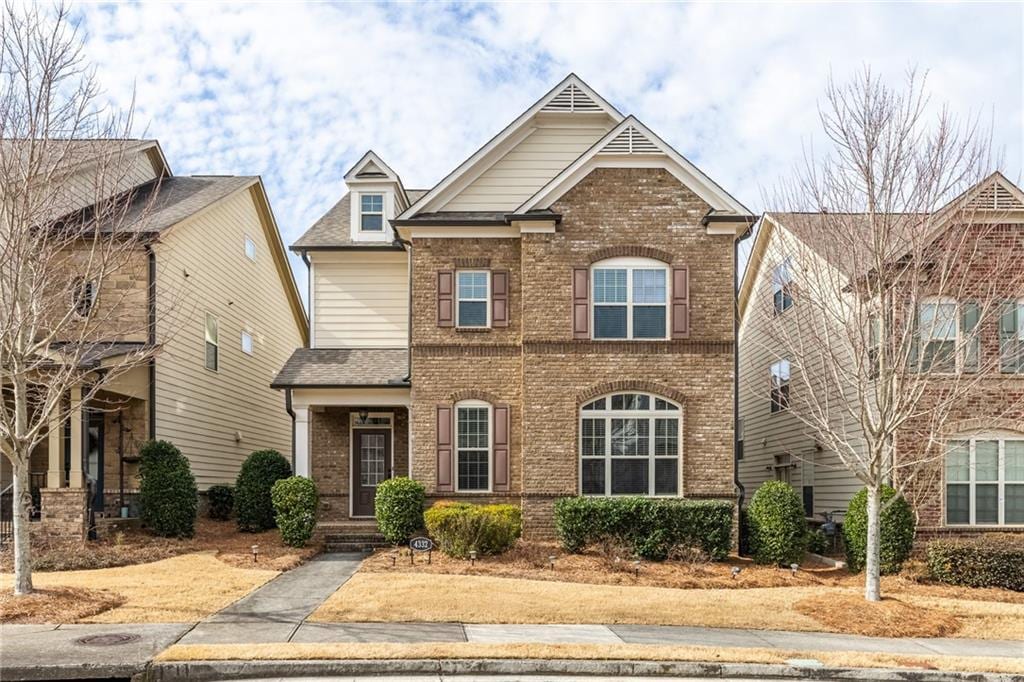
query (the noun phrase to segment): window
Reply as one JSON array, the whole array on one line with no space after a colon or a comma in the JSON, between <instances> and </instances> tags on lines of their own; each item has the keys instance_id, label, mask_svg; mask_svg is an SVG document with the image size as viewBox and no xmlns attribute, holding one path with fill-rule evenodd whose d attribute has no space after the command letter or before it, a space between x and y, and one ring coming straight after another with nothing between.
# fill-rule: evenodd
<instances>
[{"instance_id":1,"label":"window","mask_svg":"<svg viewBox=\"0 0 1024 682\"><path fill-rule=\"evenodd\" d=\"M244 248L246 257L253 261L257 260L256 259L256 244L254 240L246 235L244 243Z\"/></svg>"},{"instance_id":2,"label":"window","mask_svg":"<svg viewBox=\"0 0 1024 682\"><path fill-rule=\"evenodd\" d=\"M668 269L652 260L648 262L640 259L611 259L592 271L593 337L597 339L666 339L668 335L667 325L668 315Z\"/></svg>"},{"instance_id":3,"label":"window","mask_svg":"<svg viewBox=\"0 0 1024 682\"><path fill-rule=\"evenodd\" d=\"M581 407L580 428L580 492L585 495L679 495L680 407L670 401L643 393L624 393L598 398Z\"/></svg>"},{"instance_id":4,"label":"window","mask_svg":"<svg viewBox=\"0 0 1024 682\"><path fill-rule=\"evenodd\" d=\"M485 403L473 401L456 405L457 463L457 490L462 491L490 491L490 482L491 439L490 434L490 406Z\"/></svg>"},{"instance_id":5,"label":"window","mask_svg":"<svg viewBox=\"0 0 1024 682\"><path fill-rule=\"evenodd\" d=\"M1024 300L1018 301L1008 301L1003 304L1000 318L1000 371L1004 373L1024 373Z\"/></svg>"},{"instance_id":6,"label":"window","mask_svg":"<svg viewBox=\"0 0 1024 682\"><path fill-rule=\"evenodd\" d=\"M1024 438L977 437L948 443L945 460L946 496L946 523L950 525L1024 525Z\"/></svg>"},{"instance_id":7,"label":"window","mask_svg":"<svg viewBox=\"0 0 1024 682\"><path fill-rule=\"evenodd\" d=\"M789 408L790 402L790 361L783 359L771 365L770 370L770 392L771 412L774 413L782 411Z\"/></svg>"},{"instance_id":8,"label":"window","mask_svg":"<svg viewBox=\"0 0 1024 682\"><path fill-rule=\"evenodd\" d=\"M205 365L208 370L218 371L219 359L218 355L219 347L218 319L211 314L207 313L205 320Z\"/></svg>"},{"instance_id":9,"label":"window","mask_svg":"<svg viewBox=\"0 0 1024 682\"><path fill-rule=\"evenodd\" d=\"M253 337L251 333L244 331L241 334L241 348L244 353L252 355L254 351Z\"/></svg>"},{"instance_id":10,"label":"window","mask_svg":"<svg viewBox=\"0 0 1024 682\"><path fill-rule=\"evenodd\" d=\"M793 306L792 287L791 258L787 257L773 270L773 302L775 315L779 315Z\"/></svg>"},{"instance_id":11,"label":"window","mask_svg":"<svg viewBox=\"0 0 1024 682\"><path fill-rule=\"evenodd\" d=\"M384 194L360 194L360 230L366 232L382 232L384 228Z\"/></svg>"},{"instance_id":12,"label":"window","mask_svg":"<svg viewBox=\"0 0 1024 682\"><path fill-rule=\"evenodd\" d=\"M981 346L978 325L980 317L980 307L976 302L970 301L959 303L952 299L936 299L920 304L916 321L919 343L916 349L919 361L912 359L911 368L926 372L931 371L938 373L979 372Z\"/></svg>"},{"instance_id":13,"label":"window","mask_svg":"<svg viewBox=\"0 0 1024 682\"><path fill-rule=\"evenodd\" d=\"M485 271L458 271L457 276L457 310L456 327L489 327L489 273Z\"/></svg>"},{"instance_id":14,"label":"window","mask_svg":"<svg viewBox=\"0 0 1024 682\"><path fill-rule=\"evenodd\" d=\"M77 315L81 317L87 317L94 306L97 296L97 288L95 280L87 280L81 277L79 277L74 280L72 287L72 304Z\"/></svg>"}]
</instances>

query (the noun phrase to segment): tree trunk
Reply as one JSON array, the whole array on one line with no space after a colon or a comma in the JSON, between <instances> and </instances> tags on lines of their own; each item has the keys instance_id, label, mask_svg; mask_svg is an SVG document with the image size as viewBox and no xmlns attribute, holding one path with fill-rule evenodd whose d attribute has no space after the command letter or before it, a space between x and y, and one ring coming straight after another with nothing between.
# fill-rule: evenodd
<instances>
[{"instance_id":1,"label":"tree trunk","mask_svg":"<svg viewBox=\"0 0 1024 682\"><path fill-rule=\"evenodd\" d=\"M30 556L30 534L29 529L31 504L32 504L29 480L28 457L18 457L18 461L14 466L12 510L13 518L14 550L14 595L26 595L33 592Z\"/></svg>"},{"instance_id":2,"label":"tree trunk","mask_svg":"<svg viewBox=\"0 0 1024 682\"><path fill-rule=\"evenodd\" d=\"M881 600L880 587L880 524L881 490L879 486L868 486L867 491L867 536L865 574L865 598L869 601L876 602Z\"/></svg>"}]
</instances>

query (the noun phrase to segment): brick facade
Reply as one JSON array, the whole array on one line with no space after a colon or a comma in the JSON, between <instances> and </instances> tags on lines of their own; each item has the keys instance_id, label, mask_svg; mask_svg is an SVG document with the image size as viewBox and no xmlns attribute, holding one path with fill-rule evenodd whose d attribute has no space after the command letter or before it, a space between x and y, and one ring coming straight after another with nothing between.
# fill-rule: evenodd
<instances>
[{"instance_id":1,"label":"brick facade","mask_svg":"<svg viewBox=\"0 0 1024 682\"><path fill-rule=\"evenodd\" d=\"M40 492L41 517L38 523L33 523L31 527L32 532L42 535L49 539L59 539L80 540L85 539L88 528L86 500L86 493L85 489L65 488L42 488Z\"/></svg>"}]
</instances>

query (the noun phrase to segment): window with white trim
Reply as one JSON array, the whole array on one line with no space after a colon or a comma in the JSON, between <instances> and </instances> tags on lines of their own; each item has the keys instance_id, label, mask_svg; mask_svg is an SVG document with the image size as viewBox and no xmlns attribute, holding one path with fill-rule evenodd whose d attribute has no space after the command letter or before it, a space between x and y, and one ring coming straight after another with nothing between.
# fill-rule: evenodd
<instances>
[{"instance_id":1,"label":"window with white trim","mask_svg":"<svg viewBox=\"0 0 1024 682\"><path fill-rule=\"evenodd\" d=\"M490 273L486 271L459 271L455 274L457 278L456 295L456 327L490 327Z\"/></svg>"},{"instance_id":2,"label":"window with white trim","mask_svg":"<svg viewBox=\"0 0 1024 682\"><path fill-rule=\"evenodd\" d=\"M491 407L488 403L480 401L466 401L456 404L456 445L457 491L485 492L490 490L490 476L492 456L491 447Z\"/></svg>"},{"instance_id":3,"label":"window with white trim","mask_svg":"<svg viewBox=\"0 0 1024 682\"><path fill-rule=\"evenodd\" d=\"M981 341L979 324L981 312L979 304L973 301L960 302L951 298L932 298L923 300L918 306L915 331L918 338L917 361L911 363L911 370L940 373L978 372L980 364Z\"/></svg>"},{"instance_id":4,"label":"window with white trim","mask_svg":"<svg viewBox=\"0 0 1024 682\"><path fill-rule=\"evenodd\" d=\"M647 393L618 393L595 399L583 405L580 411L580 492L584 495L654 495L674 496L679 494L680 480L681 407L674 402Z\"/></svg>"},{"instance_id":5,"label":"window with white trim","mask_svg":"<svg viewBox=\"0 0 1024 682\"><path fill-rule=\"evenodd\" d=\"M652 259L638 258L612 258L595 264L591 270L591 300L593 339L668 339L669 300L669 269L665 264Z\"/></svg>"},{"instance_id":6,"label":"window with white trim","mask_svg":"<svg viewBox=\"0 0 1024 682\"><path fill-rule=\"evenodd\" d=\"M219 367L219 327L217 318L213 315L207 312L205 319L205 326L204 330L205 340L205 365L207 369L217 371Z\"/></svg>"},{"instance_id":7,"label":"window with white trim","mask_svg":"<svg viewBox=\"0 0 1024 682\"><path fill-rule=\"evenodd\" d=\"M787 359L782 359L770 366L770 399L771 413L775 413L788 409L790 404L790 382L791 374L790 361Z\"/></svg>"},{"instance_id":8,"label":"window with white trim","mask_svg":"<svg viewBox=\"0 0 1024 682\"><path fill-rule=\"evenodd\" d=\"M360 230L364 232L383 232L384 228L384 195L381 193L365 193L360 195Z\"/></svg>"},{"instance_id":9,"label":"window with white trim","mask_svg":"<svg viewBox=\"0 0 1024 682\"><path fill-rule=\"evenodd\" d=\"M244 242L244 250L246 257L253 261L256 261L257 247L255 241L250 237L246 235Z\"/></svg>"},{"instance_id":10,"label":"window with white trim","mask_svg":"<svg viewBox=\"0 0 1024 682\"><path fill-rule=\"evenodd\" d=\"M773 304L775 315L779 315L789 309L794 304L792 293L792 265L791 258L787 257L774 268L772 278Z\"/></svg>"},{"instance_id":11,"label":"window with white trim","mask_svg":"<svg viewBox=\"0 0 1024 682\"><path fill-rule=\"evenodd\" d=\"M252 355L254 351L254 342L253 335L246 331L241 331L241 349L244 354Z\"/></svg>"},{"instance_id":12,"label":"window with white trim","mask_svg":"<svg viewBox=\"0 0 1024 682\"><path fill-rule=\"evenodd\" d=\"M1024 437L977 436L948 442L945 458L945 517L947 525L1024 525Z\"/></svg>"},{"instance_id":13,"label":"window with white trim","mask_svg":"<svg viewBox=\"0 0 1024 682\"><path fill-rule=\"evenodd\" d=\"M1000 333L1000 372L1005 373L1024 373L1024 299L1016 301L1007 301L1002 304L999 327Z\"/></svg>"}]
</instances>

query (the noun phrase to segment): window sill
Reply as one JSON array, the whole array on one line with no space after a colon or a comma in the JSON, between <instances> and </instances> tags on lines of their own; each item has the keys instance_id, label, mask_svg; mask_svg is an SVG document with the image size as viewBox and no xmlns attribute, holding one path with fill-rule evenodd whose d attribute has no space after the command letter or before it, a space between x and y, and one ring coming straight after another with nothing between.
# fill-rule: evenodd
<instances>
[{"instance_id":1,"label":"window sill","mask_svg":"<svg viewBox=\"0 0 1024 682\"><path fill-rule=\"evenodd\" d=\"M475 333L489 333L493 331L493 327L472 327L456 326L455 329L456 332Z\"/></svg>"}]
</instances>

